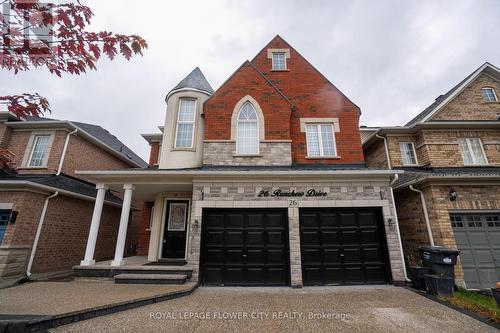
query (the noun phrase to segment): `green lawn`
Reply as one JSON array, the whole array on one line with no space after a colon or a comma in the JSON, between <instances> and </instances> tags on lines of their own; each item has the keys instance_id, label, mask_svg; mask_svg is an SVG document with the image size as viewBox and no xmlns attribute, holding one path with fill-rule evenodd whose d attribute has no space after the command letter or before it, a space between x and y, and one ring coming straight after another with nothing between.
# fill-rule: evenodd
<instances>
[{"instance_id":1,"label":"green lawn","mask_svg":"<svg viewBox=\"0 0 500 333\"><path fill-rule=\"evenodd\" d=\"M464 289L460 289L453 297L442 297L442 299L454 305L465 309L475 313L479 315L490 319L496 322L500 323L500 310L497 305L493 297L483 295L470 291Z\"/></svg>"}]
</instances>

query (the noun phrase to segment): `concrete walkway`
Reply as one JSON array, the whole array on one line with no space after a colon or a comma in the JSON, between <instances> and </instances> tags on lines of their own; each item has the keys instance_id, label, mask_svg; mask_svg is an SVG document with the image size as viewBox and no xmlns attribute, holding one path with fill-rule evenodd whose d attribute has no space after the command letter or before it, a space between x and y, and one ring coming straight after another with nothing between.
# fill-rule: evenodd
<instances>
[{"instance_id":1,"label":"concrete walkway","mask_svg":"<svg viewBox=\"0 0 500 333\"><path fill-rule=\"evenodd\" d=\"M14 314L19 315L46 315L57 316L66 315L104 308L112 305L121 304L188 290L193 289L193 284L177 285L117 285L110 281L73 281L69 282L34 282L0 290L0 315Z\"/></svg>"},{"instance_id":2,"label":"concrete walkway","mask_svg":"<svg viewBox=\"0 0 500 333\"><path fill-rule=\"evenodd\" d=\"M55 328L51 332L184 332L368 332L372 333L401 332L437 332L441 333L456 332L497 332L497 330L487 325L405 289L388 286L372 287L326 287L295 289L283 288L199 288L192 294L188 296Z\"/></svg>"}]
</instances>

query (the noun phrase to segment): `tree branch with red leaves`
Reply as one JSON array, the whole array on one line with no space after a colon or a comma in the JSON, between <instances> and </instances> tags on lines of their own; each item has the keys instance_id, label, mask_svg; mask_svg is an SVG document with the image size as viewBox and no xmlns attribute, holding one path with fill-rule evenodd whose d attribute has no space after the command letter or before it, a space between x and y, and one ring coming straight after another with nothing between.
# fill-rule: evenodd
<instances>
[{"instance_id":1,"label":"tree branch with red leaves","mask_svg":"<svg viewBox=\"0 0 500 333\"><path fill-rule=\"evenodd\" d=\"M126 35L105 31L96 32L86 30L94 14L89 7L83 5L78 1L60 4L46 3L36 0L7 0L0 3L0 9L7 9L0 13L0 68L12 71L16 74L33 68L46 68L51 73L61 77L62 73L66 73L78 75L87 71L97 69L96 62L103 54L112 60L119 54L129 61L133 55L142 55L142 51L148 47L147 43L142 37L135 35ZM20 94L22 95L0 96L0 103L7 104L7 109L18 116L23 118L27 115L38 116L50 111L48 100L37 94Z\"/></svg>"}]
</instances>

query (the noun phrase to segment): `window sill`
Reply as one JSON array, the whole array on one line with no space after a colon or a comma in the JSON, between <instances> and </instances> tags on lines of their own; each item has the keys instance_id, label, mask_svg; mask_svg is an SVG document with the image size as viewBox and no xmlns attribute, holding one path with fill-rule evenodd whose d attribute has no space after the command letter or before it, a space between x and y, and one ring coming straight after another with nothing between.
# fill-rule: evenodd
<instances>
[{"instance_id":1,"label":"window sill","mask_svg":"<svg viewBox=\"0 0 500 333\"><path fill-rule=\"evenodd\" d=\"M403 164L400 166L405 167L420 167L420 165L418 164Z\"/></svg>"},{"instance_id":2,"label":"window sill","mask_svg":"<svg viewBox=\"0 0 500 333\"><path fill-rule=\"evenodd\" d=\"M307 156L304 158L309 159L341 159L341 156Z\"/></svg>"},{"instance_id":3,"label":"window sill","mask_svg":"<svg viewBox=\"0 0 500 333\"><path fill-rule=\"evenodd\" d=\"M264 155L258 154L234 154L231 156L236 157L251 157L249 158L256 157L261 157Z\"/></svg>"},{"instance_id":4,"label":"window sill","mask_svg":"<svg viewBox=\"0 0 500 333\"><path fill-rule=\"evenodd\" d=\"M152 229L149 228L145 229L145 231L150 232L151 230Z\"/></svg>"},{"instance_id":5,"label":"window sill","mask_svg":"<svg viewBox=\"0 0 500 333\"><path fill-rule=\"evenodd\" d=\"M48 169L48 166L24 166L17 169L20 170L26 170L24 169L31 170L39 170Z\"/></svg>"},{"instance_id":6,"label":"window sill","mask_svg":"<svg viewBox=\"0 0 500 333\"><path fill-rule=\"evenodd\" d=\"M291 70L287 69L271 69L271 72L288 72Z\"/></svg>"},{"instance_id":7,"label":"window sill","mask_svg":"<svg viewBox=\"0 0 500 333\"><path fill-rule=\"evenodd\" d=\"M185 151L192 152L196 151L196 148L171 148L170 152L171 151Z\"/></svg>"},{"instance_id":8,"label":"window sill","mask_svg":"<svg viewBox=\"0 0 500 333\"><path fill-rule=\"evenodd\" d=\"M464 167L486 167L491 166L491 165L487 163L485 164L464 164Z\"/></svg>"},{"instance_id":9,"label":"window sill","mask_svg":"<svg viewBox=\"0 0 500 333\"><path fill-rule=\"evenodd\" d=\"M500 101L483 101L484 104L500 104Z\"/></svg>"}]
</instances>

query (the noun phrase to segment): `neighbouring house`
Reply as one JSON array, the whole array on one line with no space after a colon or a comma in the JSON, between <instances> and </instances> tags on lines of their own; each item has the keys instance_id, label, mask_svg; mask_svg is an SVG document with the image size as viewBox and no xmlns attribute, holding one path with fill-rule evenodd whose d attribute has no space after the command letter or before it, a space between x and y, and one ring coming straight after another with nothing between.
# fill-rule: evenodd
<instances>
[{"instance_id":1,"label":"neighbouring house","mask_svg":"<svg viewBox=\"0 0 500 333\"><path fill-rule=\"evenodd\" d=\"M128 227L128 203L133 197L145 201L139 234L138 257L131 261L123 258L123 238L118 241L114 260L107 264L95 263L102 244L96 243L96 231L103 222L100 212L103 204L102 196L96 201L85 255L80 265L74 268L75 274L81 276L115 276L115 282L166 283L190 280L205 285L289 285L295 287L305 285L405 283L405 269L391 184L398 171L366 167L358 125L361 110L281 37L276 36L250 61L245 61L215 92L198 67L166 94L166 121L158 133L142 135L151 145L150 167L133 169L81 171L76 173L97 184L99 194L106 189L125 190L119 235L125 235Z\"/></svg>"},{"instance_id":2,"label":"neighbouring house","mask_svg":"<svg viewBox=\"0 0 500 333\"><path fill-rule=\"evenodd\" d=\"M0 148L10 151L13 156L13 170L4 169L0 177L0 279L7 280L25 277L40 278L71 272L71 267L78 264L84 253L97 191L95 185L80 177L75 176L75 169L121 169L131 167L143 167L147 164L113 135L100 126L84 123L43 118L35 118L19 119L9 112L1 112L0 117ZM102 212L103 217L98 239L99 248L95 255L100 260L113 258L122 203L121 194L105 190L103 194L104 204ZM140 220L141 202L137 202L132 219L132 231L129 235L127 246L132 250L137 246L136 230Z\"/></svg>"},{"instance_id":3,"label":"neighbouring house","mask_svg":"<svg viewBox=\"0 0 500 333\"><path fill-rule=\"evenodd\" d=\"M496 281L500 281L500 104L500 69L489 63L485 63L444 95L440 95L431 105L404 126L372 128L361 128L366 162L369 167L406 170L394 185L397 209L407 264L413 264L418 257L418 246L432 243L460 250L460 261L456 268L457 281L468 288L492 288Z\"/></svg>"}]
</instances>

